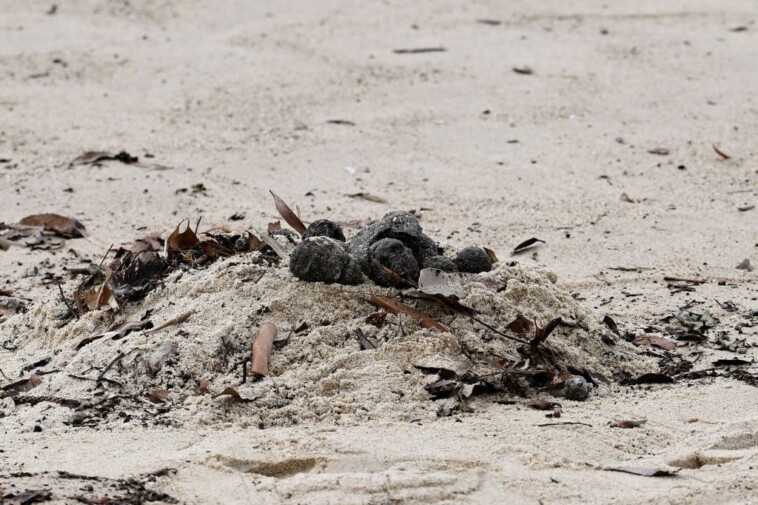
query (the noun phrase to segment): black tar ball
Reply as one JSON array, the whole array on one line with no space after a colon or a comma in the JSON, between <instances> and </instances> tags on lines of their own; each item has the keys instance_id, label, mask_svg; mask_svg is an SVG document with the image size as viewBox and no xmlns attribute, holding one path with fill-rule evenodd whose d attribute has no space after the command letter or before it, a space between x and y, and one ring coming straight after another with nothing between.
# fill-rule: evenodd
<instances>
[{"instance_id":1,"label":"black tar ball","mask_svg":"<svg viewBox=\"0 0 758 505\"><path fill-rule=\"evenodd\" d=\"M484 249L477 247L472 246L461 249L458 253L456 260L456 263L460 272L477 273L489 271L492 269L492 261Z\"/></svg>"},{"instance_id":2,"label":"black tar ball","mask_svg":"<svg viewBox=\"0 0 758 505\"><path fill-rule=\"evenodd\" d=\"M424 268L431 268L438 269L445 272L457 272L458 268L456 264L451 260L446 257L441 255L432 256L425 259L423 264Z\"/></svg>"},{"instance_id":3,"label":"black tar ball","mask_svg":"<svg viewBox=\"0 0 758 505\"><path fill-rule=\"evenodd\" d=\"M360 266L353 257L348 254L346 245L342 242L326 237L313 237L304 240L295 248L290 257L290 270L299 279L310 282L338 283L352 285L363 283L363 277Z\"/></svg>"},{"instance_id":4,"label":"black tar ball","mask_svg":"<svg viewBox=\"0 0 758 505\"><path fill-rule=\"evenodd\" d=\"M322 236L331 238L345 243L346 239L342 230L338 224L326 219L320 219L311 223L307 228L303 236L303 240L311 237Z\"/></svg>"},{"instance_id":5,"label":"black tar ball","mask_svg":"<svg viewBox=\"0 0 758 505\"><path fill-rule=\"evenodd\" d=\"M386 238L373 243L370 248L370 271L369 276L378 284L384 286L400 286L404 285L393 276L385 273L382 267L386 267L402 277L413 281L417 281L419 276L419 267L410 248L406 247L401 240Z\"/></svg>"}]
</instances>

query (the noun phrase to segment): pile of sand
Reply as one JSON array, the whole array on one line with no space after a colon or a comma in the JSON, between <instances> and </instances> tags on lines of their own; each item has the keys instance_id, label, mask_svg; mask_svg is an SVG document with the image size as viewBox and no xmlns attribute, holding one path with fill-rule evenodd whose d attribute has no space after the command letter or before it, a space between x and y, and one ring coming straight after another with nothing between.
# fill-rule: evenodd
<instances>
[{"instance_id":1,"label":"pile of sand","mask_svg":"<svg viewBox=\"0 0 758 505\"><path fill-rule=\"evenodd\" d=\"M173 272L163 285L141 301L122 308L116 315L108 309L94 311L64 323L59 318L66 310L60 299L51 299L9 319L0 329L0 339L8 346L17 346L42 366L22 372L21 368L9 371L24 377L34 372L42 381L36 388L16 395L16 408L39 409L45 416L17 416L39 424L41 418L79 425L95 425L104 422L178 424L232 423L264 427L325 421L350 424L372 419L424 419L457 399L434 399L424 387L438 379L436 369L486 376L488 388L464 402L467 408L475 411L478 403L510 397L498 374L518 360L521 368L529 369L524 345L499 336L461 314L445 314L431 301L404 300L449 327L450 334L423 328L407 315L389 314L380 327L365 321L377 309L365 300L372 294L398 296L400 291L371 284L345 286L303 282L293 277L285 263L271 267L260 261L258 252L221 260L204 269ZM501 331L520 314L541 324L559 316L577 326L556 328L544 345L558 373L555 383L568 373L582 373L599 386L643 372L648 366L630 344L619 339L611 345L597 316L558 286L552 273L503 262L486 276L506 285L499 290L476 282L467 285L462 303L480 312L481 319ZM273 321L280 331L270 359L270 377L242 384L242 361L249 357L251 342L263 321ZM110 334L81 346L82 340L116 323L151 319L155 326L191 310L190 320L154 333L135 331L115 340ZM361 350L355 329L379 344L376 349ZM245 401L240 402L229 396L213 397L228 387L233 387ZM537 396L541 389L535 385L525 392ZM113 359L101 382L94 382Z\"/></svg>"}]
</instances>

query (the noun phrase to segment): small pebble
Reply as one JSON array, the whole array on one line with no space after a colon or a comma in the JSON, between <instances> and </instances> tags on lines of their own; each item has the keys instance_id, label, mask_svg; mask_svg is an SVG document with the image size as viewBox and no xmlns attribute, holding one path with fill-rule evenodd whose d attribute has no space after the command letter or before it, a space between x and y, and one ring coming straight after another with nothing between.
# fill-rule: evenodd
<instances>
[{"instance_id":1,"label":"small pebble","mask_svg":"<svg viewBox=\"0 0 758 505\"><path fill-rule=\"evenodd\" d=\"M590 391L590 387L584 377L575 374L565 381L564 388L565 399L577 401L583 401L588 398Z\"/></svg>"},{"instance_id":2,"label":"small pebble","mask_svg":"<svg viewBox=\"0 0 758 505\"><path fill-rule=\"evenodd\" d=\"M320 219L311 223L307 228L303 236L303 240L311 237L322 236L330 238L342 242L346 241L343 231L339 225L327 219Z\"/></svg>"},{"instance_id":3,"label":"small pebble","mask_svg":"<svg viewBox=\"0 0 758 505\"><path fill-rule=\"evenodd\" d=\"M463 248L459 251L456 259L456 263L459 271L471 273L478 273L490 271L492 268L492 260L483 248L471 246Z\"/></svg>"}]
</instances>

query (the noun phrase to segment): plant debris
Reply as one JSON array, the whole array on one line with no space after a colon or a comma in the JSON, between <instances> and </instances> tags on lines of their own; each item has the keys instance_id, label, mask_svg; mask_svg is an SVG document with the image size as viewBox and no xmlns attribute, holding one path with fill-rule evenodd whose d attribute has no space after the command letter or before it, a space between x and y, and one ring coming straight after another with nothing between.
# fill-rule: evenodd
<instances>
[{"instance_id":1,"label":"plant debris","mask_svg":"<svg viewBox=\"0 0 758 505\"><path fill-rule=\"evenodd\" d=\"M529 249L538 246L540 243L545 245L546 241L533 237L526 240L517 245L512 252L512 256L523 252Z\"/></svg>"},{"instance_id":2,"label":"plant debris","mask_svg":"<svg viewBox=\"0 0 758 505\"><path fill-rule=\"evenodd\" d=\"M277 332L276 326L269 322L262 325L252 344L252 364L251 371L258 376L263 377L268 376L268 364L269 358Z\"/></svg>"},{"instance_id":3,"label":"plant debris","mask_svg":"<svg viewBox=\"0 0 758 505\"><path fill-rule=\"evenodd\" d=\"M647 152L651 154L664 156L669 154L670 150L666 148L661 147L657 147L655 148L649 149Z\"/></svg>"},{"instance_id":4,"label":"plant debris","mask_svg":"<svg viewBox=\"0 0 758 505\"><path fill-rule=\"evenodd\" d=\"M712 145L712 146L714 150L721 158L726 160L731 159L731 156L727 154L721 150L715 145Z\"/></svg>"},{"instance_id":5,"label":"plant debris","mask_svg":"<svg viewBox=\"0 0 758 505\"><path fill-rule=\"evenodd\" d=\"M447 50L443 47L423 47L421 48L394 49L393 52L396 54L417 54L437 52L444 52Z\"/></svg>"},{"instance_id":6,"label":"plant debris","mask_svg":"<svg viewBox=\"0 0 758 505\"><path fill-rule=\"evenodd\" d=\"M649 477L673 477L677 473L667 470L652 468L640 467L620 466L618 467L607 467L603 470L626 473L640 476Z\"/></svg>"},{"instance_id":7,"label":"plant debris","mask_svg":"<svg viewBox=\"0 0 758 505\"><path fill-rule=\"evenodd\" d=\"M647 422L646 420L615 420L612 425L614 427L627 429L636 428L641 426Z\"/></svg>"}]
</instances>

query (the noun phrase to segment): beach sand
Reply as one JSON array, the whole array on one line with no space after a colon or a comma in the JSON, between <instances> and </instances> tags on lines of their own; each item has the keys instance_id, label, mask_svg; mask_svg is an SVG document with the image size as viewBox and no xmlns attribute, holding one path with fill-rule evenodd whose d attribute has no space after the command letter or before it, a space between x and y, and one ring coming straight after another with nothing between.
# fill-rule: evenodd
<instances>
[{"instance_id":1,"label":"beach sand","mask_svg":"<svg viewBox=\"0 0 758 505\"><path fill-rule=\"evenodd\" d=\"M308 221L326 217L353 226L396 209L416 210L426 233L451 247L488 246L505 262L557 275L556 288L584 307L598 326L605 315L635 337L668 326L661 318L685 308L718 318L709 338L745 339L744 354L684 344L675 351L704 371L717 359L755 360L758 272L734 268L745 259L758 263L758 146L754 137L758 121L758 8L741 1L529 2L283 2L103 1L37 2L6 0L0 13L0 222L13 223L30 214L54 212L80 219L90 234L53 251L14 247L0 253L0 289L9 289L29 310L0 322L0 368L12 381L27 376L22 367L48 355L67 367L71 343L108 325L103 310L60 329L50 315L64 308L47 274L60 276L69 294L79 281L62 270L89 260L98 264L106 250L151 233L168 234L182 219L202 220L202 227L264 228L278 218L268 190L274 190ZM201 395L195 408L182 403L182 416L160 425L136 414L136 421L71 427L71 409L48 402L0 409L0 497L29 490L50 490L52 502L71 503L76 497L172 498L181 503L604 503L750 504L758 493L758 390L747 382L723 377L638 386L604 385L585 402L562 400L562 418L550 420L518 398L511 402L476 401L473 410L439 418L416 378L405 382L370 369L352 399L338 397L346 418L313 410L299 423L289 415L262 427L258 415L245 420L243 408ZM237 257L185 276L125 312L135 316L154 306L157 324L193 307L195 314L182 328L195 349L227 332L248 346L261 319L248 320L239 298L230 310L204 308L215 317L204 326L198 293L249 293L233 282L218 288L211 280ZM131 153L141 164L69 165L75 157L92 150ZM676 472L667 478L606 471L611 467L644 467ZM409 397L377 404L378 392L406 386ZM512 258L511 249L532 236L547 244ZM653 367L665 353L654 347L638 347L639 358ZM666 276L706 281L683 290L667 287ZM119 341L92 348L93 357L111 357ZM647 420L634 430L610 427L614 420ZM375 404L371 415L353 415L362 401ZM285 349L275 363L292 363L294 351ZM250 316L260 307L260 300L249 300ZM97 477L89 481L57 472ZM55 373L41 376L47 388ZM278 275L286 292L286 271Z\"/></svg>"}]
</instances>

